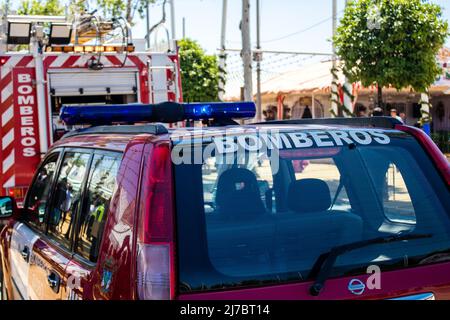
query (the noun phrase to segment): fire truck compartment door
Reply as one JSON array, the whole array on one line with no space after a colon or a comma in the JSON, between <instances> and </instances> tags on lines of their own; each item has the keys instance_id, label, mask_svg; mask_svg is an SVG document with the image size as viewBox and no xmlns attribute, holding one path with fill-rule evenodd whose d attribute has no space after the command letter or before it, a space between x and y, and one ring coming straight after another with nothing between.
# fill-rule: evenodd
<instances>
[{"instance_id":1,"label":"fire truck compartment door","mask_svg":"<svg viewBox=\"0 0 450 320\"><path fill-rule=\"evenodd\" d=\"M137 71L117 71L103 70L99 71L87 70L75 70L73 71L55 72L49 73L49 82L50 94L54 96L67 96L90 95L115 95L136 94L138 89L137 76Z\"/></svg>"}]
</instances>

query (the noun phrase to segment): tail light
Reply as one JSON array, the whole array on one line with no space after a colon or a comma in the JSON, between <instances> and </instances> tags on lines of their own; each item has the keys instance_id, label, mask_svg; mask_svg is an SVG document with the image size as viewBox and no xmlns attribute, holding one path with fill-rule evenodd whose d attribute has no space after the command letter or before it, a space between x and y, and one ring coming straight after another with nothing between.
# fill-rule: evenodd
<instances>
[{"instance_id":1,"label":"tail light","mask_svg":"<svg viewBox=\"0 0 450 320\"><path fill-rule=\"evenodd\" d=\"M396 125L395 129L406 132L410 134L416 138L416 139L427 152L431 157L440 174L441 174L448 186L450 186L450 166L448 161L444 155L432 140L426 133L421 130L417 128L403 125Z\"/></svg>"},{"instance_id":2,"label":"tail light","mask_svg":"<svg viewBox=\"0 0 450 320\"><path fill-rule=\"evenodd\" d=\"M146 300L167 300L171 298L170 293L170 244L153 245L139 244L138 247L138 258L137 289L139 299Z\"/></svg>"},{"instance_id":3,"label":"tail light","mask_svg":"<svg viewBox=\"0 0 450 320\"><path fill-rule=\"evenodd\" d=\"M139 227L138 232L137 282L137 292L139 299L148 300L173 299L175 295L175 257L173 236L174 232L172 179L170 149L169 144L150 145L150 155L144 168L144 180L142 185Z\"/></svg>"}]
</instances>

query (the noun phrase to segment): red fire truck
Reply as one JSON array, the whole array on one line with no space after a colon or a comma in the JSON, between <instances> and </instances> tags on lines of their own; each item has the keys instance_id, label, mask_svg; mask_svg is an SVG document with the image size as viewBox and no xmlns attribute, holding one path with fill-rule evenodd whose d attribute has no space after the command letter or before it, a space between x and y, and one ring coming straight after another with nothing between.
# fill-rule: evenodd
<instances>
[{"instance_id":1,"label":"red fire truck","mask_svg":"<svg viewBox=\"0 0 450 320\"><path fill-rule=\"evenodd\" d=\"M43 31L46 26L56 30L62 26L60 17L8 16L8 29L10 33L19 25L19 30L30 29L29 43L25 46L23 39L19 41L10 34L10 44L6 44L0 52L0 194L23 198L37 165L50 146L68 129L58 119L59 110L63 104L79 104L94 105L114 103L155 103L167 101L182 101L181 82L178 56L176 48L165 52L136 52L131 39L129 26L125 26L126 30L126 41L114 42L108 35L114 33L118 26L123 27L118 21L104 21L89 15L75 23L67 23L65 27L70 29L70 38L62 42L57 33L54 39ZM27 50L17 52L18 44L22 44Z\"/></svg>"}]
</instances>

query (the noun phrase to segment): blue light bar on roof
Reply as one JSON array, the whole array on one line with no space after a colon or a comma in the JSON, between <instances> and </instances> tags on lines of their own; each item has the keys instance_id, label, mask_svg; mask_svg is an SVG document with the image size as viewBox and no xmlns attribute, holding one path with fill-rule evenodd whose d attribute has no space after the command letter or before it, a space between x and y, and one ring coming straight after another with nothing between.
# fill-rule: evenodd
<instances>
[{"instance_id":1,"label":"blue light bar on roof","mask_svg":"<svg viewBox=\"0 0 450 320\"><path fill-rule=\"evenodd\" d=\"M133 104L90 106L82 105L78 106L74 105L66 106L62 106L60 114L60 119L68 125L78 125L82 124L95 125L119 124L143 122L156 122L171 123L186 120L225 120L237 118L251 118L255 116L256 112L256 108L254 102L228 102L224 103L220 102L208 103L186 103L182 104L173 102L165 102L158 104Z\"/></svg>"},{"instance_id":2,"label":"blue light bar on roof","mask_svg":"<svg viewBox=\"0 0 450 320\"><path fill-rule=\"evenodd\" d=\"M104 125L116 123L133 123L147 121L144 119L150 119L152 116L152 108L139 104L130 104L126 105L113 105L91 106L63 106L60 113L60 119L68 125L86 124L95 125Z\"/></svg>"},{"instance_id":3,"label":"blue light bar on roof","mask_svg":"<svg viewBox=\"0 0 450 320\"><path fill-rule=\"evenodd\" d=\"M185 119L193 120L214 119L222 119L245 118L253 118L256 113L256 108L254 102L229 102L225 103L221 102L216 102L212 103L192 103L184 104L184 113Z\"/></svg>"}]
</instances>

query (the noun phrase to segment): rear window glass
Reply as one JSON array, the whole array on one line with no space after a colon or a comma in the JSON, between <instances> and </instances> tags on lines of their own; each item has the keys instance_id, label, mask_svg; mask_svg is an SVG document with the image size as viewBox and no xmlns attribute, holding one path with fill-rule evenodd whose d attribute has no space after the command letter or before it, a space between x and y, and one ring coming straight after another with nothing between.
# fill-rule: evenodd
<instances>
[{"instance_id":1,"label":"rear window glass","mask_svg":"<svg viewBox=\"0 0 450 320\"><path fill-rule=\"evenodd\" d=\"M339 257L333 269L332 277L359 273L370 265L378 265L382 271L432 262L433 256L450 249L449 191L425 153L413 138L401 132L372 130L356 131L340 131L281 132L267 138L262 132L237 136L206 138L193 144L188 141L175 142L172 156L175 164L180 292L190 292L312 280L310 274L318 257L337 246L382 236L410 233L431 234L430 238L375 245L352 251ZM259 143L261 135L266 137Z\"/></svg>"}]
</instances>

